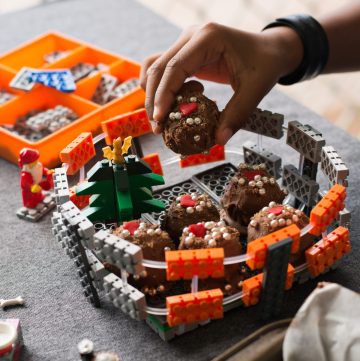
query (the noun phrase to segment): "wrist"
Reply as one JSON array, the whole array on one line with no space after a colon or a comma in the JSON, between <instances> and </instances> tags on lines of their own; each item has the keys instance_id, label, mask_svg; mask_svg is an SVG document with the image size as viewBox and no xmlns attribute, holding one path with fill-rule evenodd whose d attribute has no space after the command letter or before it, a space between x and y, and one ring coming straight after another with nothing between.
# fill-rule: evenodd
<instances>
[{"instance_id":1,"label":"wrist","mask_svg":"<svg viewBox=\"0 0 360 361\"><path fill-rule=\"evenodd\" d=\"M302 61L304 53L303 45L301 40L298 34L292 29L288 27L275 27L267 29L261 33L264 38L266 42L272 49L277 59L279 66L279 72L278 77L283 77L293 72L298 68Z\"/></svg>"}]
</instances>

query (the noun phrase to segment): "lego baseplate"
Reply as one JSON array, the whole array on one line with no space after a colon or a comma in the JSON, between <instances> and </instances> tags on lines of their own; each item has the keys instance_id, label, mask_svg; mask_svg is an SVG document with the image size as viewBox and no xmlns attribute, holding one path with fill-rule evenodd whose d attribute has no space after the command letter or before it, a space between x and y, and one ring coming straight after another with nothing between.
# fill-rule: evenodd
<instances>
[{"instance_id":1,"label":"lego baseplate","mask_svg":"<svg viewBox=\"0 0 360 361\"><path fill-rule=\"evenodd\" d=\"M16 215L21 219L23 219L31 222L35 222L39 221L42 217L49 213L49 212L55 208L56 204L55 198L55 194L51 192L45 192L46 194L44 200L37 205L36 208L31 209L31 208L22 207L17 210Z\"/></svg>"}]
</instances>

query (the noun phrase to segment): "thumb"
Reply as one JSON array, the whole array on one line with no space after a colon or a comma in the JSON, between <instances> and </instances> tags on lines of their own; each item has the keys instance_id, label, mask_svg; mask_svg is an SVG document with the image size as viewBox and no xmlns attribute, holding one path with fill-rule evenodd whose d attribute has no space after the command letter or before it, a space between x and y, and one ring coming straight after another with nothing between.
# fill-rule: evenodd
<instances>
[{"instance_id":1,"label":"thumb","mask_svg":"<svg viewBox=\"0 0 360 361\"><path fill-rule=\"evenodd\" d=\"M216 133L216 140L217 144L225 145L229 140L244 124L251 114L255 108L258 102L248 95L251 94L247 91L239 91L241 90L235 92L224 109L221 113L220 118L220 124L218 129Z\"/></svg>"}]
</instances>

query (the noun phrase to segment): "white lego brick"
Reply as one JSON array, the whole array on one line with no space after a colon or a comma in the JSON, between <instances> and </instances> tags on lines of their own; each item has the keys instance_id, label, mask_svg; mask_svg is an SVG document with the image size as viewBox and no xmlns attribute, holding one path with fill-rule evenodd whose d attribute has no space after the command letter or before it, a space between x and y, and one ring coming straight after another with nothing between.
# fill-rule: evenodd
<instances>
[{"instance_id":1,"label":"white lego brick","mask_svg":"<svg viewBox=\"0 0 360 361\"><path fill-rule=\"evenodd\" d=\"M345 186L348 186L347 178L349 174L349 170L348 168L336 151L332 146L323 146L321 153L321 169L328 178L329 182L333 185L337 183L341 184Z\"/></svg>"}]
</instances>

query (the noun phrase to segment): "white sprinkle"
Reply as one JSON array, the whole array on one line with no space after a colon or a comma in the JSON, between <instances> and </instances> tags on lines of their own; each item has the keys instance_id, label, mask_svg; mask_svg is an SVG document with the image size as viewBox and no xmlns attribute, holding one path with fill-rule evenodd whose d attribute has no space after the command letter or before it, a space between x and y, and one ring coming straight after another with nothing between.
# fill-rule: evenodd
<instances>
[{"instance_id":1,"label":"white sprinkle","mask_svg":"<svg viewBox=\"0 0 360 361\"><path fill-rule=\"evenodd\" d=\"M189 237L195 237L195 234L191 232L190 231Z\"/></svg>"},{"instance_id":2,"label":"white sprinkle","mask_svg":"<svg viewBox=\"0 0 360 361\"><path fill-rule=\"evenodd\" d=\"M169 118L172 120L175 120L176 118L176 116L174 112L172 112L169 114Z\"/></svg>"},{"instance_id":3,"label":"white sprinkle","mask_svg":"<svg viewBox=\"0 0 360 361\"><path fill-rule=\"evenodd\" d=\"M177 197L176 200L178 202L182 201L181 200L181 197Z\"/></svg>"},{"instance_id":4,"label":"white sprinkle","mask_svg":"<svg viewBox=\"0 0 360 361\"><path fill-rule=\"evenodd\" d=\"M155 233L154 229L151 229L151 228L147 230L147 234L150 235L154 235Z\"/></svg>"},{"instance_id":5,"label":"white sprinkle","mask_svg":"<svg viewBox=\"0 0 360 361\"><path fill-rule=\"evenodd\" d=\"M196 102L197 100L197 98L195 97L190 97L190 102Z\"/></svg>"},{"instance_id":6,"label":"white sprinkle","mask_svg":"<svg viewBox=\"0 0 360 361\"><path fill-rule=\"evenodd\" d=\"M170 247L164 247L164 251L170 251L171 250Z\"/></svg>"},{"instance_id":7,"label":"white sprinkle","mask_svg":"<svg viewBox=\"0 0 360 361\"><path fill-rule=\"evenodd\" d=\"M223 233L227 232L227 228L226 227L222 227L221 229L220 227L220 232Z\"/></svg>"},{"instance_id":8,"label":"white sprinkle","mask_svg":"<svg viewBox=\"0 0 360 361\"><path fill-rule=\"evenodd\" d=\"M196 122L194 123L198 125L201 124L202 120L198 117L197 117L193 120Z\"/></svg>"},{"instance_id":9,"label":"white sprinkle","mask_svg":"<svg viewBox=\"0 0 360 361\"><path fill-rule=\"evenodd\" d=\"M194 141L198 142L200 139L201 138L200 135L195 135L194 137Z\"/></svg>"},{"instance_id":10,"label":"white sprinkle","mask_svg":"<svg viewBox=\"0 0 360 361\"><path fill-rule=\"evenodd\" d=\"M258 188L262 188L263 186L263 182L262 181L258 181L257 180L256 185Z\"/></svg>"},{"instance_id":11,"label":"white sprinkle","mask_svg":"<svg viewBox=\"0 0 360 361\"><path fill-rule=\"evenodd\" d=\"M266 167L267 166L263 163L262 163L258 166L262 169L265 169Z\"/></svg>"},{"instance_id":12,"label":"white sprinkle","mask_svg":"<svg viewBox=\"0 0 360 361\"><path fill-rule=\"evenodd\" d=\"M256 186L256 182L254 181L250 181L249 184L250 187L255 187Z\"/></svg>"},{"instance_id":13,"label":"white sprinkle","mask_svg":"<svg viewBox=\"0 0 360 361\"><path fill-rule=\"evenodd\" d=\"M296 215L301 216L302 216L302 211L298 210L296 210L295 213Z\"/></svg>"},{"instance_id":14,"label":"white sprinkle","mask_svg":"<svg viewBox=\"0 0 360 361\"><path fill-rule=\"evenodd\" d=\"M183 115L179 112L176 112L175 115L175 119L180 120L182 116Z\"/></svg>"},{"instance_id":15,"label":"white sprinkle","mask_svg":"<svg viewBox=\"0 0 360 361\"><path fill-rule=\"evenodd\" d=\"M205 228L208 229L212 229L215 225L215 223L211 221L209 222L205 222Z\"/></svg>"},{"instance_id":16,"label":"white sprinkle","mask_svg":"<svg viewBox=\"0 0 360 361\"><path fill-rule=\"evenodd\" d=\"M269 180L268 177L262 177L262 180L265 184L268 183Z\"/></svg>"},{"instance_id":17,"label":"white sprinkle","mask_svg":"<svg viewBox=\"0 0 360 361\"><path fill-rule=\"evenodd\" d=\"M250 224L252 227L256 227L257 226L257 222L255 220L251 220L250 223Z\"/></svg>"},{"instance_id":18,"label":"white sprinkle","mask_svg":"<svg viewBox=\"0 0 360 361\"><path fill-rule=\"evenodd\" d=\"M239 167L240 169L244 169L248 167L247 166L245 163L240 163Z\"/></svg>"},{"instance_id":19,"label":"white sprinkle","mask_svg":"<svg viewBox=\"0 0 360 361\"><path fill-rule=\"evenodd\" d=\"M157 235L161 235L162 234L162 230L159 228L158 227L155 231L155 232Z\"/></svg>"},{"instance_id":20,"label":"white sprinkle","mask_svg":"<svg viewBox=\"0 0 360 361\"><path fill-rule=\"evenodd\" d=\"M198 198L198 196L196 194L192 194L191 196L192 200L196 201Z\"/></svg>"},{"instance_id":21,"label":"white sprinkle","mask_svg":"<svg viewBox=\"0 0 360 361\"><path fill-rule=\"evenodd\" d=\"M216 247L217 244L215 240L213 239L212 239L208 241L208 245L211 247Z\"/></svg>"},{"instance_id":22,"label":"white sprinkle","mask_svg":"<svg viewBox=\"0 0 360 361\"><path fill-rule=\"evenodd\" d=\"M275 207L276 203L273 201L269 203L269 207Z\"/></svg>"},{"instance_id":23,"label":"white sprinkle","mask_svg":"<svg viewBox=\"0 0 360 361\"><path fill-rule=\"evenodd\" d=\"M292 219L294 222L298 222L299 221L299 217L298 216L294 214L292 217Z\"/></svg>"},{"instance_id":24,"label":"white sprinkle","mask_svg":"<svg viewBox=\"0 0 360 361\"><path fill-rule=\"evenodd\" d=\"M270 223L270 224L272 228L276 228L278 225L278 221L276 220L272 220Z\"/></svg>"},{"instance_id":25,"label":"white sprinkle","mask_svg":"<svg viewBox=\"0 0 360 361\"><path fill-rule=\"evenodd\" d=\"M270 178L270 182L271 184L275 184L276 183L275 178Z\"/></svg>"},{"instance_id":26,"label":"white sprinkle","mask_svg":"<svg viewBox=\"0 0 360 361\"><path fill-rule=\"evenodd\" d=\"M211 236L214 238L220 237L221 236L220 232L212 232Z\"/></svg>"},{"instance_id":27,"label":"white sprinkle","mask_svg":"<svg viewBox=\"0 0 360 361\"><path fill-rule=\"evenodd\" d=\"M284 226L286 224L285 219L281 218L278 220L278 222L280 226Z\"/></svg>"},{"instance_id":28,"label":"white sprinkle","mask_svg":"<svg viewBox=\"0 0 360 361\"><path fill-rule=\"evenodd\" d=\"M217 226L219 227L223 227L227 225L226 224L222 219L221 221L217 222Z\"/></svg>"},{"instance_id":29,"label":"white sprinkle","mask_svg":"<svg viewBox=\"0 0 360 361\"><path fill-rule=\"evenodd\" d=\"M176 98L178 102L182 101L183 99L184 98L180 95L178 95L177 98Z\"/></svg>"},{"instance_id":30,"label":"white sprinkle","mask_svg":"<svg viewBox=\"0 0 360 361\"><path fill-rule=\"evenodd\" d=\"M212 207L212 203L211 202L207 202L206 205L209 209L210 208Z\"/></svg>"},{"instance_id":31,"label":"white sprinkle","mask_svg":"<svg viewBox=\"0 0 360 361\"><path fill-rule=\"evenodd\" d=\"M188 233L189 232L189 228L187 227L186 226L183 230L184 233Z\"/></svg>"},{"instance_id":32,"label":"white sprinkle","mask_svg":"<svg viewBox=\"0 0 360 361\"><path fill-rule=\"evenodd\" d=\"M134 231L134 235L135 237L139 237L140 236L140 232L141 231L138 230Z\"/></svg>"},{"instance_id":33,"label":"white sprinkle","mask_svg":"<svg viewBox=\"0 0 360 361\"><path fill-rule=\"evenodd\" d=\"M260 169L259 168L259 165L253 165L253 169L256 170Z\"/></svg>"},{"instance_id":34,"label":"white sprinkle","mask_svg":"<svg viewBox=\"0 0 360 361\"><path fill-rule=\"evenodd\" d=\"M264 212L268 211L269 207L266 207L266 206L262 208L263 213Z\"/></svg>"},{"instance_id":35,"label":"white sprinkle","mask_svg":"<svg viewBox=\"0 0 360 361\"><path fill-rule=\"evenodd\" d=\"M205 201L201 201L199 202L200 206L205 207L206 205Z\"/></svg>"},{"instance_id":36,"label":"white sprinkle","mask_svg":"<svg viewBox=\"0 0 360 361\"><path fill-rule=\"evenodd\" d=\"M122 237L126 237L130 236L130 232L128 230L124 229L121 233Z\"/></svg>"},{"instance_id":37,"label":"white sprinkle","mask_svg":"<svg viewBox=\"0 0 360 361\"><path fill-rule=\"evenodd\" d=\"M275 217L275 215L273 213L269 213L267 217L270 219L276 218Z\"/></svg>"},{"instance_id":38,"label":"white sprinkle","mask_svg":"<svg viewBox=\"0 0 360 361\"><path fill-rule=\"evenodd\" d=\"M194 123L194 120L191 118L187 118L186 120L186 124L191 125L195 124Z\"/></svg>"},{"instance_id":39,"label":"white sprinkle","mask_svg":"<svg viewBox=\"0 0 360 361\"><path fill-rule=\"evenodd\" d=\"M229 233L225 232L227 233L223 233L223 238L226 240L230 240L232 238L230 233Z\"/></svg>"},{"instance_id":40,"label":"white sprinkle","mask_svg":"<svg viewBox=\"0 0 360 361\"><path fill-rule=\"evenodd\" d=\"M191 237L186 237L185 239L185 243L188 247L189 246L193 243L193 238Z\"/></svg>"},{"instance_id":41,"label":"white sprinkle","mask_svg":"<svg viewBox=\"0 0 360 361\"><path fill-rule=\"evenodd\" d=\"M203 211L203 207L202 207L199 205L196 206L196 211L200 212Z\"/></svg>"},{"instance_id":42,"label":"white sprinkle","mask_svg":"<svg viewBox=\"0 0 360 361\"><path fill-rule=\"evenodd\" d=\"M205 234L204 240L207 241L211 240L211 235L207 234L206 236Z\"/></svg>"},{"instance_id":43,"label":"white sprinkle","mask_svg":"<svg viewBox=\"0 0 360 361\"><path fill-rule=\"evenodd\" d=\"M287 219L286 222L287 227L288 226L292 224L292 220L291 219Z\"/></svg>"},{"instance_id":44,"label":"white sprinkle","mask_svg":"<svg viewBox=\"0 0 360 361\"><path fill-rule=\"evenodd\" d=\"M265 188L260 188L259 190L259 194L264 195L266 192Z\"/></svg>"},{"instance_id":45,"label":"white sprinkle","mask_svg":"<svg viewBox=\"0 0 360 361\"><path fill-rule=\"evenodd\" d=\"M186 210L187 213L192 214L194 212L194 208L192 207L187 207Z\"/></svg>"},{"instance_id":46,"label":"white sprinkle","mask_svg":"<svg viewBox=\"0 0 360 361\"><path fill-rule=\"evenodd\" d=\"M260 181L261 179L261 175L256 175L254 178L255 181Z\"/></svg>"},{"instance_id":47,"label":"white sprinkle","mask_svg":"<svg viewBox=\"0 0 360 361\"><path fill-rule=\"evenodd\" d=\"M240 185L244 185L246 182L247 181L243 178L240 178L238 182Z\"/></svg>"},{"instance_id":48,"label":"white sprinkle","mask_svg":"<svg viewBox=\"0 0 360 361\"><path fill-rule=\"evenodd\" d=\"M182 208L181 204L179 203L175 206L177 206L177 208Z\"/></svg>"}]
</instances>

